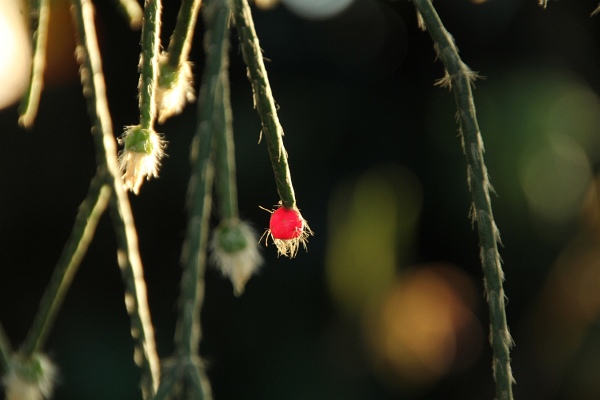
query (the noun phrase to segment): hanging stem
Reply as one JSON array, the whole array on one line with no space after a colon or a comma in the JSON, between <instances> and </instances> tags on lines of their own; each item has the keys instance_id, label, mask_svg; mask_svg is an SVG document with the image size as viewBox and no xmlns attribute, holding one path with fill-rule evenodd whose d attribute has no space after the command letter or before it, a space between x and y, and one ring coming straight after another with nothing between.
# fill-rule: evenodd
<instances>
[{"instance_id":1,"label":"hanging stem","mask_svg":"<svg viewBox=\"0 0 600 400\"><path fill-rule=\"evenodd\" d=\"M111 200L112 219L118 242L118 260L125 283L125 302L131 321L131 331L136 345L135 360L142 368L142 391L145 399L151 398L158 386L160 370L154 337L153 327L147 301L146 285L143 276L143 268L138 248L137 236L127 193L123 190L117 160L117 147L113 132L107 100L101 61L94 24L94 11L91 0L73 0L75 24L78 30L78 41L77 57L81 67L81 79L88 102L88 111L93 122L92 132L96 145L96 154L98 169L114 193Z\"/></svg>"},{"instance_id":2,"label":"hanging stem","mask_svg":"<svg viewBox=\"0 0 600 400\"><path fill-rule=\"evenodd\" d=\"M204 285L203 276L206 263L207 244L209 232L209 220L212 203L212 190L214 174L214 158L215 154L214 133L216 129L214 113L221 99L217 97L217 90L223 71L227 66L225 56L228 50L228 24L230 11L225 2L218 0L207 3L203 11L207 27L205 37L206 60L198 106L199 121L196 136L192 145L192 175L190 182L189 203L191 207L188 227L182 259L183 265L182 289L177 334L175 342L180 356L191 357L197 355L199 342L201 337L200 314L203 299Z\"/></svg>"},{"instance_id":3,"label":"hanging stem","mask_svg":"<svg viewBox=\"0 0 600 400\"><path fill-rule=\"evenodd\" d=\"M107 206L111 193L110 188L104 184L102 177L96 176L91 181L87 196L79 208L71 234L56 265L53 275L40 303L40 307L23 345L21 352L26 358L42 350L55 319L76 273L85 255L92 240L98 223Z\"/></svg>"},{"instance_id":4,"label":"hanging stem","mask_svg":"<svg viewBox=\"0 0 600 400\"><path fill-rule=\"evenodd\" d=\"M156 115L156 105L155 98L156 86L158 78L158 62L160 43L161 0L145 0L143 25L142 30L141 74L139 84L140 108L140 125L142 129L153 130L154 123Z\"/></svg>"},{"instance_id":5,"label":"hanging stem","mask_svg":"<svg viewBox=\"0 0 600 400\"><path fill-rule=\"evenodd\" d=\"M191 46L197 19L197 15L203 0L182 0L177 19L176 25L167 50L168 55L168 59L167 63L174 69L178 69L182 62L187 61Z\"/></svg>"},{"instance_id":6,"label":"hanging stem","mask_svg":"<svg viewBox=\"0 0 600 400\"><path fill-rule=\"evenodd\" d=\"M252 85L254 94L254 101L262 123L262 132L266 138L268 150L274 173L278 192L283 206L289 209L296 208L296 201L287 158L287 153L283 144L283 131L277 115L277 110L269 82L268 77L249 5L247 0L233 0L233 12L244 60L248 68L248 77Z\"/></svg>"},{"instance_id":7,"label":"hanging stem","mask_svg":"<svg viewBox=\"0 0 600 400\"><path fill-rule=\"evenodd\" d=\"M30 14L32 17L30 22L32 27L34 52L32 62L29 87L21 102L19 109L19 124L26 128L31 128L38 110L41 93L43 89L43 80L46 61L46 54L50 9L49 0L35 0L31 2L32 6Z\"/></svg>"},{"instance_id":8,"label":"hanging stem","mask_svg":"<svg viewBox=\"0 0 600 400\"><path fill-rule=\"evenodd\" d=\"M238 219L239 215L238 209L236 179L235 155L230 98L229 77L226 69L222 71L217 89L217 94L221 101L217 105L217 116L221 122L217 134L217 175L216 182L220 198L220 209L221 217L226 220ZM223 57L228 57L226 52Z\"/></svg>"},{"instance_id":9,"label":"hanging stem","mask_svg":"<svg viewBox=\"0 0 600 400\"><path fill-rule=\"evenodd\" d=\"M505 311L505 296L503 288L504 277L497 245L500 240L499 233L494 220L489 193L490 185L483 155L484 147L477 120L471 86L473 80L476 76L464 63L459 56L452 37L443 25L430 0L413 0L435 44L438 56L446 68L446 76L437 83L451 87L455 97L464 153L466 157L468 174L467 178L473 201L472 218L477 222L480 245L480 254L484 275L484 280L489 307L491 327L490 339L493 351L493 372L496 385L496 395L499 400L512 400L512 388L513 378L510 363L510 348L513 342L508 329Z\"/></svg>"}]
</instances>

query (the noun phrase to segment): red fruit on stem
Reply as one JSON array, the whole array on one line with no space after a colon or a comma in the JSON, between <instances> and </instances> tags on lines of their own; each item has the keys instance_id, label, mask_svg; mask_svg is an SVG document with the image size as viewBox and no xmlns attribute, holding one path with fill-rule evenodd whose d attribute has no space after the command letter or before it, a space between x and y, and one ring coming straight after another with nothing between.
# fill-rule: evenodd
<instances>
[{"instance_id":1,"label":"red fruit on stem","mask_svg":"<svg viewBox=\"0 0 600 400\"><path fill-rule=\"evenodd\" d=\"M271 234L274 239L287 240L299 238L303 233L304 221L297 209L288 209L282 206L272 212L270 222L270 228Z\"/></svg>"}]
</instances>

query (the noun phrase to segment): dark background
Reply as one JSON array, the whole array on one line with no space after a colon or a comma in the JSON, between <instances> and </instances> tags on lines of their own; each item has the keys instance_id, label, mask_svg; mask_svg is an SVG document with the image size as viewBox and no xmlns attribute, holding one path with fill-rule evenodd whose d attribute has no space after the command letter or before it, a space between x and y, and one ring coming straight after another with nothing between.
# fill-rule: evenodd
<instances>
[{"instance_id":1,"label":"dark background","mask_svg":"<svg viewBox=\"0 0 600 400\"><path fill-rule=\"evenodd\" d=\"M278 103L299 206L316 235L296 259L278 258L272 245L264 249L265 266L248 284L243 297L233 297L231 284L214 268L207 270L201 350L216 399L490 399L494 397L487 315L476 231L468 219L470 201L452 94L432 85L444 74L428 35L417 28L415 10L409 1L356 0L339 15L318 21L300 17L284 5L268 11L253 9L274 95ZM476 82L475 96L491 180L498 194L492 197L496 221L502 234L508 321L516 344L512 352L516 399L600 399L600 257L596 176L600 157L600 19L591 17L596 1L552 1L544 11L535 0L435 1L444 24L454 36L464 61L485 78ZM67 2L54 2L47 83L33 131L18 128L16 105L0 112L0 318L15 348L23 341L96 166L89 122L74 63ZM46 349L61 371L55 399L138 399L139 370L135 367L112 228L106 215L69 292ZM130 196L138 230L159 354L164 359L172 352L180 271L179 256L186 225L185 194L189 176L188 149L195 130L195 104L157 129L169 142L160 177L144 183L139 196ZM230 75L237 151L240 214L260 231L267 227L269 215L257 206L272 207L278 199L264 143L258 144L260 125L235 37L232 42ZM137 123L139 32L131 31L109 2L97 2L97 24L115 135L125 126ZM179 2L164 2L163 40L166 44L175 22ZM203 63L200 22L191 56L198 77Z\"/></svg>"}]
</instances>

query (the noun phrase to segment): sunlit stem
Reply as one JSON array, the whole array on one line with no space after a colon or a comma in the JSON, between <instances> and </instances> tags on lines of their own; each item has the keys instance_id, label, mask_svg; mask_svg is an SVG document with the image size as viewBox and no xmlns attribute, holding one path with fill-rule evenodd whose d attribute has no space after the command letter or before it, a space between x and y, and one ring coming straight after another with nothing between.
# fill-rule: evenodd
<instances>
[{"instance_id":1,"label":"sunlit stem","mask_svg":"<svg viewBox=\"0 0 600 400\"><path fill-rule=\"evenodd\" d=\"M168 61L168 65L175 69L188 59L197 19L197 15L203 0L182 0L177 19L175 28L170 40L167 52Z\"/></svg>"},{"instance_id":2,"label":"sunlit stem","mask_svg":"<svg viewBox=\"0 0 600 400\"><path fill-rule=\"evenodd\" d=\"M144 17L142 29L142 39L141 72L139 85L140 107L140 126L144 129L153 129L156 115L156 110L155 95L159 72L158 61L160 46L161 0L145 0L144 11Z\"/></svg>"},{"instance_id":3,"label":"sunlit stem","mask_svg":"<svg viewBox=\"0 0 600 400\"><path fill-rule=\"evenodd\" d=\"M475 75L460 58L452 37L443 25L430 0L413 0L436 46L438 55L446 69L446 76L440 83L451 87L455 98L464 152L467 163L467 177L473 201L473 220L477 222L480 245L480 254L484 275L484 280L490 315L491 329L490 339L493 352L493 372L496 383L496 398L500 400L511 400L513 379L510 363L510 349L512 341L507 324L505 310L505 294L503 288L504 277L497 245L500 239L498 230L493 217L490 196L490 184L483 156L484 148L477 120L471 86Z\"/></svg>"},{"instance_id":4,"label":"sunlit stem","mask_svg":"<svg viewBox=\"0 0 600 400\"><path fill-rule=\"evenodd\" d=\"M31 3L32 8L30 12L33 37L33 45L34 51L31 68L29 87L22 100L19 109L19 124L27 129L32 127L38 110L41 93L43 89L43 80L46 61L46 56L48 29L50 14L50 9L49 0L33 0Z\"/></svg>"},{"instance_id":5,"label":"sunlit stem","mask_svg":"<svg viewBox=\"0 0 600 400\"><path fill-rule=\"evenodd\" d=\"M292 210L297 206L288 163L287 154L283 144L283 131L277 115L277 110L269 82L258 38L256 33L250 8L247 0L233 0L233 13L244 60L248 68L248 76L253 88L255 105L262 123L262 133L265 137L279 195L283 206Z\"/></svg>"},{"instance_id":6,"label":"sunlit stem","mask_svg":"<svg viewBox=\"0 0 600 400\"><path fill-rule=\"evenodd\" d=\"M87 196L79 208L71 234L57 263L48 286L41 300L38 312L22 346L21 352L26 358L42 350L55 319L76 273L82 261L93 238L99 220L105 210L111 195L110 189L99 176L95 176L91 181Z\"/></svg>"},{"instance_id":7,"label":"sunlit stem","mask_svg":"<svg viewBox=\"0 0 600 400\"><path fill-rule=\"evenodd\" d=\"M151 398L158 387L160 368L154 340L154 331L148 306L146 288L134 221L127 194L124 190L117 161L117 145L113 134L104 81L94 22L94 11L91 0L73 0L74 18L78 34L78 43L77 58L81 65L80 72L88 104L88 111L93 122L92 133L96 146L96 154L98 169L113 192L110 203L114 228L116 232L118 248L118 260L125 283L125 297L127 309L131 320L131 330L136 348L136 361L140 362L142 370L142 393L146 399Z\"/></svg>"}]
</instances>

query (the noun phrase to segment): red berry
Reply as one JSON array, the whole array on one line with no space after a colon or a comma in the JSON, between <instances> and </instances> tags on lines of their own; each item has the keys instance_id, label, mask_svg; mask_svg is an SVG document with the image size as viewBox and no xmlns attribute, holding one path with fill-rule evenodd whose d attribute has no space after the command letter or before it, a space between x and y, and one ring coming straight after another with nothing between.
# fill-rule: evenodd
<instances>
[{"instance_id":1,"label":"red berry","mask_svg":"<svg viewBox=\"0 0 600 400\"><path fill-rule=\"evenodd\" d=\"M282 206L277 209L271 214L270 225L270 230L273 238L276 239L286 240L298 238L302 235L304 222L298 210L294 209L288 209Z\"/></svg>"}]
</instances>

